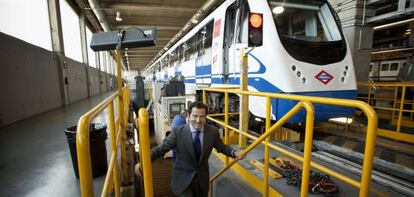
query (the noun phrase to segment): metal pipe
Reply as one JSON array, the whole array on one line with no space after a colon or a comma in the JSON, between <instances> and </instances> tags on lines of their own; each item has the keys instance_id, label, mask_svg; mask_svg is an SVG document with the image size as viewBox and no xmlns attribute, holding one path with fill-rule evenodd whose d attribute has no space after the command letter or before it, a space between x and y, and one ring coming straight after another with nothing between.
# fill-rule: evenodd
<instances>
[{"instance_id":1,"label":"metal pipe","mask_svg":"<svg viewBox=\"0 0 414 197\"><path fill-rule=\"evenodd\" d=\"M412 19L408 19L396 22L386 24L374 27L374 29L373 27L374 31L382 30L383 29L390 28L396 26L401 25L412 22L414 21L414 18L410 18Z\"/></svg>"},{"instance_id":2,"label":"metal pipe","mask_svg":"<svg viewBox=\"0 0 414 197\"><path fill-rule=\"evenodd\" d=\"M113 101L112 101L109 106L109 124L110 128L111 148L111 154L115 156L116 158L117 154L117 143L116 145L117 134L115 126L114 110L114 106ZM114 162L113 172L112 176L114 177L113 179L115 187L115 196L118 197L120 196L120 183L118 167L118 162Z\"/></svg>"},{"instance_id":3,"label":"metal pipe","mask_svg":"<svg viewBox=\"0 0 414 197\"><path fill-rule=\"evenodd\" d=\"M125 130L126 126L124 123L125 118L124 107L124 93L122 89L123 86L122 81L121 57L120 47L117 47L116 52L117 75L117 85L119 94L118 97L118 114L119 118L120 128L119 132L123 132L121 134L122 139L126 139L126 135ZM123 140L121 140L121 163L124 176L123 175L124 181L125 182L129 181L128 180L128 173L126 159L127 155L126 154L126 148L125 144Z\"/></svg>"},{"instance_id":4,"label":"metal pipe","mask_svg":"<svg viewBox=\"0 0 414 197\"><path fill-rule=\"evenodd\" d=\"M109 24L104 13L103 13L99 3L95 0L88 0L90 7L100 23L102 28L106 32L110 31L110 28L108 24Z\"/></svg>"},{"instance_id":5,"label":"metal pipe","mask_svg":"<svg viewBox=\"0 0 414 197\"><path fill-rule=\"evenodd\" d=\"M267 197L269 192L268 182L270 181L268 179L269 175L269 148L268 144L270 143L270 136L266 138L265 142L264 161L264 170L263 168L264 173L264 177L263 197ZM271 99L270 97L266 97L266 119L265 128L267 132L270 128L271 120Z\"/></svg>"},{"instance_id":6,"label":"metal pipe","mask_svg":"<svg viewBox=\"0 0 414 197\"><path fill-rule=\"evenodd\" d=\"M311 150L312 151L313 138L314 116L315 114L313 104L308 101L305 101L301 102L303 106L306 110L306 119L305 140L304 146L303 165L302 175L301 188L301 197L306 197L308 193L309 182L310 176Z\"/></svg>"},{"instance_id":7,"label":"metal pipe","mask_svg":"<svg viewBox=\"0 0 414 197\"><path fill-rule=\"evenodd\" d=\"M414 50L414 47L410 47L412 48L407 48L393 49L378 51L371 52L371 54L375 54L386 53L392 52L407 51Z\"/></svg>"}]
</instances>

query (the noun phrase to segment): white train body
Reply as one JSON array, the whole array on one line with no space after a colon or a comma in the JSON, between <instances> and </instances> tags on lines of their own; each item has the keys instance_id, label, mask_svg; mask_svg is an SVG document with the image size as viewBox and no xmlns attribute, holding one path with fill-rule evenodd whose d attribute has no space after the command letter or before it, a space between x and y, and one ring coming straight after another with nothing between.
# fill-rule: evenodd
<instances>
[{"instance_id":1,"label":"white train body","mask_svg":"<svg viewBox=\"0 0 414 197\"><path fill-rule=\"evenodd\" d=\"M161 81L176 77L184 76L187 94L193 94L202 87L214 87L234 85L239 85L240 76L241 50L247 47L248 13L263 13L263 45L255 48L248 53L248 87L250 91L283 93L352 99L356 99L356 82L351 53L332 10L326 1L282 1L250 0L242 6L238 24L234 19L237 14L234 7L235 2L231 0L224 2L150 66L143 74L148 79ZM353 110L323 105L315 105L316 111L316 120L324 120L334 117L350 116ZM272 99L272 113L274 119L280 119L296 102L292 101ZM252 114L259 117L265 117L265 99L256 97L250 97L249 109ZM285 11L280 14L275 14L271 10L279 6L283 6ZM304 114L300 114L290 121L303 121ZM195 53L191 54L191 44L195 40Z\"/></svg>"}]
</instances>

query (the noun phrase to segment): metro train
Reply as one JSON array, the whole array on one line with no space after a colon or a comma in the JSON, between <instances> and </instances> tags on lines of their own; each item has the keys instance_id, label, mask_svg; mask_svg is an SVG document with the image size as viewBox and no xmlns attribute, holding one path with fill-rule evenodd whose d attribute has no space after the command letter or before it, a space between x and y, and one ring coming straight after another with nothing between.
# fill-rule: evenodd
<instances>
[{"instance_id":1,"label":"metro train","mask_svg":"<svg viewBox=\"0 0 414 197\"><path fill-rule=\"evenodd\" d=\"M296 94L300 95L352 99L356 99L356 79L350 50L341 29L338 16L326 0L255 0L239 1L229 0L224 2L214 10L203 20L149 66L142 74L147 80L158 81L167 81L172 78L184 78L186 94L195 94L203 87L238 86L240 81L240 74L241 50L248 47L251 26L259 27L262 32L261 46L251 47L248 53L248 91ZM353 109L319 104L315 104L315 120L325 120L336 117L344 117L353 115ZM298 102L279 99L272 99L272 120L278 120ZM249 107L252 117L261 118L265 117L265 98L250 97ZM292 122L303 122L305 114L304 110L288 121ZM213 98L216 102L214 108L224 107L219 98ZM237 102L238 96L232 96L232 103Z\"/></svg>"},{"instance_id":2,"label":"metro train","mask_svg":"<svg viewBox=\"0 0 414 197\"><path fill-rule=\"evenodd\" d=\"M397 81L397 77L401 68L407 63L407 62L406 58L402 60L395 60L379 61L371 62L370 65L369 79L372 81L389 81L389 82L393 81Z\"/></svg>"}]
</instances>

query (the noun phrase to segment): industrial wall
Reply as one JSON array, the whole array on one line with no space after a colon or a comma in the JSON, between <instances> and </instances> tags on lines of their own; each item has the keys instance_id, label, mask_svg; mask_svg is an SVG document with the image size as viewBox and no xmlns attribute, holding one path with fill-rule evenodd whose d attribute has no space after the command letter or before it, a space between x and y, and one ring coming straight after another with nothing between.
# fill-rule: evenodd
<instances>
[{"instance_id":1,"label":"industrial wall","mask_svg":"<svg viewBox=\"0 0 414 197\"><path fill-rule=\"evenodd\" d=\"M28 117L62 106L62 101L59 83L59 75L57 62L54 53L0 32L0 57L1 61L0 66L0 127L4 126ZM91 96L113 90L106 87L114 87L113 77L106 73L101 72L95 68L85 66L85 64L66 58L67 66L67 77L69 102L72 103L88 97L88 86L86 69L89 69L90 91ZM98 75L104 76L100 81Z\"/></svg>"},{"instance_id":2,"label":"industrial wall","mask_svg":"<svg viewBox=\"0 0 414 197\"><path fill-rule=\"evenodd\" d=\"M71 103L79 100L88 97L87 80L86 72L86 68L85 64L81 63L80 63L69 58L66 58L67 66L67 74L69 89L68 88L69 102Z\"/></svg>"},{"instance_id":3,"label":"industrial wall","mask_svg":"<svg viewBox=\"0 0 414 197\"><path fill-rule=\"evenodd\" d=\"M97 68L89 67L88 66L90 79L91 85L91 96L99 94L101 91L100 90L100 86L99 73L100 73L98 69ZM102 92L106 92L107 91L102 91Z\"/></svg>"},{"instance_id":4,"label":"industrial wall","mask_svg":"<svg viewBox=\"0 0 414 197\"><path fill-rule=\"evenodd\" d=\"M0 57L1 61L0 72L0 127L45 111L58 107L62 105L61 100L57 65L56 60L51 52L42 48L30 44L10 36L0 33Z\"/></svg>"}]
</instances>

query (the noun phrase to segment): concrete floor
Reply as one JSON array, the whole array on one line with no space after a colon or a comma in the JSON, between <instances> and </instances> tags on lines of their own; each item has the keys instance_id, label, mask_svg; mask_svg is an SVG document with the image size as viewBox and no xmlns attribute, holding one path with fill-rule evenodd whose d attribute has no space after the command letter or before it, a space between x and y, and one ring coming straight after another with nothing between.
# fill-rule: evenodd
<instances>
[{"instance_id":1,"label":"concrete floor","mask_svg":"<svg viewBox=\"0 0 414 197\"><path fill-rule=\"evenodd\" d=\"M53 196L67 197L80 196L79 180L75 176L71 162L71 158L64 129L77 124L79 117L113 93L107 93L76 102L67 107L61 107L32 117L18 122L0 129L0 196L29 196L34 197ZM99 196L104 180L104 176L94 179L95 196ZM106 122L106 117L101 115L94 121L101 122ZM108 147L109 140L105 141Z\"/></svg>"}]
</instances>

